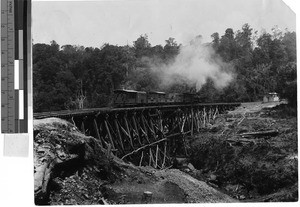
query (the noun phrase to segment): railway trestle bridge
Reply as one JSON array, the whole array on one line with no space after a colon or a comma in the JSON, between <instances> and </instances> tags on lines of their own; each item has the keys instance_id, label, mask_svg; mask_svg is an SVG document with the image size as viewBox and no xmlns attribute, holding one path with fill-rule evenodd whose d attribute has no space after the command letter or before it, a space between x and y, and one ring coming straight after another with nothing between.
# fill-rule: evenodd
<instances>
[{"instance_id":1,"label":"railway trestle bridge","mask_svg":"<svg viewBox=\"0 0 300 207\"><path fill-rule=\"evenodd\" d=\"M103 108L67 111L35 113L33 117L37 119L51 117L58 117L67 120L71 122L86 135L92 136L98 139L103 148L110 150L113 154L122 159L141 166L150 166L161 169L171 166L173 157L189 156L186 146L186 137L198 133L209 124L213 123L217 116L240 105L239 103L215 103L213 104L199 104L154 106L125 108Z\"/></svg>"}]
</instances>

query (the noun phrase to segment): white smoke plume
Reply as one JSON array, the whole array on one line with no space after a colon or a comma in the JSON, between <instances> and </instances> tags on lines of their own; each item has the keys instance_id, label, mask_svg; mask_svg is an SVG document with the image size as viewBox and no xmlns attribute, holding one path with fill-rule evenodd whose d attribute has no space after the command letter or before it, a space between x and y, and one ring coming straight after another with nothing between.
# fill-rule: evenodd
<instances>
[{"instance_id":1,"label":"white smoke plume","mask_svg":"<svg viewBox=\"0 0 300 207\"><path fill-rule=\"evenodd\" d=\"M170 85L175 84L179 77L187 82L191 86L195 85L198 91L206 82L207 78L211 78L213 81L217 89L221 89L229 84L233 77L232 70L229 64L223 62L219 56L215 52L211 46L207 45L203 45L199 37L194 40L190 42L190 44L185 46L181 46L179 53L173 62L166 64L151 64L154 71L159 72L161 80L162 88Z\"/></svg>"}]
</instances>

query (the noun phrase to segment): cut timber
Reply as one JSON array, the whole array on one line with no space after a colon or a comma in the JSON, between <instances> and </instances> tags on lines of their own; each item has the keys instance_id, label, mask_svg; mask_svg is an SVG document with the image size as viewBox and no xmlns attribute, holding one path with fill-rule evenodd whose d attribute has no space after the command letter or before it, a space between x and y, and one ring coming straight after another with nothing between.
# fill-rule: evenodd
<instances>
[{"instance_id":1,"label":"cut timber","mask_svg":"<svg viewBox=\"0 0 300 207\"><path fill-rule=\"evenodd\" d=\"M122 138L119 127L117 120L117 119L114 120L115 126L117 133L120 143L122 149L124 152L124 146Z\"/></svg>"},{"instance_id":2,"label":"cut timber","mask_svg":"<svg viewBox=\"0 0 300 207\"><path fill-rule=\"evenodd\" d=\"M107 132L110 142L110 144L111 144L113 149L116 149L114 144L112 136L110 132L110 130L108 126L108 122L106 120L104 121Z\"/></svg>"},{"instance_id":3,"label":"cut timber","mask_svg":"<svg viewBox=\"0 0 300 207\"><path fill-rule=\"evenodd\" d=\"M138 152L139 151L146 148L147 147L149 147L159 143L167 140L167 138L164 138L162 139L149 144L143 146L125 155L121 158L122 160L128 156Z\"/></svg>"},{"instance_id":4,"label":"cut timber","mask_svg":"<svg viewBox=\"0 0 300 207\"><path fill-rule=\"evenodd\" d=\"M140 158L139 166L143 165L142 164L143 159L144 155L144 152L142 150L141 160Z\"/></svg>"},{"instance_id":5,"label":"cut timber","mask_svg":"<svg viewBox=\"0 0 300 207\"><path fill-rule=\"evenodd\" d=\"M254 139L228 139L225 141L232 143L246 142L249 143L249 142L256 143Z\"/></svg>"},{"instance_id":6,"label":"cut timber","mask_svg":"<svg viewBox=\"0 0 300 207\"><path fill-rule=\"evenodd\" d=\"M98 126L97 121L96 119L93 119L94 129L96 133L96 137L99 141L100 140L102 139L101 138ZM103 148L101 140L100 142L98 143L100 143Z\"/></svg>"},{"instance_id":7,"label":"cut timber","mask_svg":"<svg viewBox=\"0 0 300 207\"><path fill-rule=\"evenodd\" d=\"M164 168L166 160L166 158L167 154L166 156L167 150L167 142L165 142L164 145L164 151L163 156L164 154L163 159L162 168Z\"/></svg>"},{"instance_id":8,"label":"cut timber","mask_svg":"<svg viewBox=\"0 0 300 207\"><path fill-rule=\"evenodd\" d=\"M272 136L276 136L280 133L276 130L267 130L269 131L265 131L251 132L239 134L241 136L246 138L247 137L257 137Z\"/></svg>"}]
</instances>

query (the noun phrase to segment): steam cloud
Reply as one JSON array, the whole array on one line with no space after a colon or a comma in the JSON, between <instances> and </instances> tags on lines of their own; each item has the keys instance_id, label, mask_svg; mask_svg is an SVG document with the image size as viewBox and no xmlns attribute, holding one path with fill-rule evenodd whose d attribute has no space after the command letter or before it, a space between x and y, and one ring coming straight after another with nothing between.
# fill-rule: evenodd
<instances>
[{"instance_id":1,"label":"steam cloud","mask_svg":"<svg viewBox=\"0 0 300 207\"><path fill-rule=\"evenodd\" d=\"M152 64L152 69L160 74L161 82L162 86L165 87L174 84L178 81L179 76L181 80L185 80L185 84L186 83L191 86L195 85L198 91L206 82L209 77L214 83L216 88L221 89L229 84L233 77L230 64L223 62L219 56L215 52L212 47L207 45L203 45L199 37L192 41L186 46L181 46L179 53L173 62L168 64Z\"/></svg>"}]
</instances>

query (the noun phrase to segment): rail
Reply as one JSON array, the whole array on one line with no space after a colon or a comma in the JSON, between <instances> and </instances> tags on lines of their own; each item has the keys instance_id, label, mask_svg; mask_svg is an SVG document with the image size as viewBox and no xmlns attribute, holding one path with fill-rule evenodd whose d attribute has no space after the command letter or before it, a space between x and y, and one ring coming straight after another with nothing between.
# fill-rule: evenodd
<instances>
[{"instance_id":1,"label":"rail","mask_svg":"<svg viewBox=\"0 0 300 207\"><path fill-rule=\"evenodd\" d=\"M33 118L38 119L53 117L65 119L71 122L80 130L85 134L96 138L104 149L110 149L117 156L121 159L132 162L136 165L150 166L161 169L171 166L174 157L182 157L189 156L186 141L186 136L191 136L196 133L201 133L202 129L207 127L214 123L219 114L227 113L226 111L231 110L240 105L240 103L203 103L199 104L165 105L139 107L117 108L94 108L88 109L35 113Z\"/></svg>"},{"instance_id":2,"label":"rail","mask_svg":"<svg viewBox=\"0 0 300 207\"><path fill-rule=\"evenodd\" d=\"M237 102L233 102L235 103L207 103L191 104L169 105L144 106L140 107L130 107L116 108L112 107L94 108L81 109L73 110L51 111L52 112L42 112L34 113L33 116L35 119L39 119L53 117L65 118L77 116L89 115L101 113L101 114L106 113L114 112L116 113L124 111L135 111L139 110L140 111L144 110L157 109L175 109L185 107L199 107L204 106L202 107L208 106L206 107L213 106L221 106L236 107L241 105L241 103Z\"/></svg>"}]
</instances>

